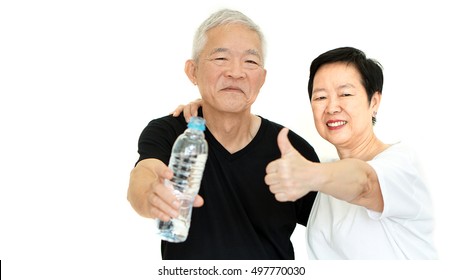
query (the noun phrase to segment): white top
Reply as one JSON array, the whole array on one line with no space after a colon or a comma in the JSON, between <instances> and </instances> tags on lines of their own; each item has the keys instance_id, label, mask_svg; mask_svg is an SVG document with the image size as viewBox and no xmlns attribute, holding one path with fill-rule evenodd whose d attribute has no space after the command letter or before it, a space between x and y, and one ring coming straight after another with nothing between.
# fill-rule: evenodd
<instances>
[{"instance_id":1,"label":"white top","mask_svg":"<svg viewBox=\"0 0 462 280\"><path fill-rule=\"evenodd\" d=\"M429 191L420 174L419 165L415 155L411 149L403 144L399 143L391 146L368 162L374 169L378 176L384 201L384 211L380 213L369 210L364 207L351 204L322 193L318 193L308 221L307 230L307 247L309 259L358 259L362 260L371 259L437 259L437 254L432 241L433 219L431 201Z\"/></svg>"}]
</instances>

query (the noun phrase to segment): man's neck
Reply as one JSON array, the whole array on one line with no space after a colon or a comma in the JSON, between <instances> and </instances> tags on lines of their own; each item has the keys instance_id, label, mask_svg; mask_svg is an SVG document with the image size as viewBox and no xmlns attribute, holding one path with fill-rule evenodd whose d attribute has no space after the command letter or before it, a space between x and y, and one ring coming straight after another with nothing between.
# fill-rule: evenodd
<instances>
[{"instance_id":1,"label":"man's neck","mask_svg":"<svg viewBox=\"0 0 462 280\"><path fill-rule=\"evenodd\" d=\"M206 120L207 129L208 129L221 145L231 153L234 153L242 149L250 143L257 133L261 123L261 119L257 116L254 115L249 112L233 113L220 113L205 111L203 113Z\"/></svg>"}]
</instances>

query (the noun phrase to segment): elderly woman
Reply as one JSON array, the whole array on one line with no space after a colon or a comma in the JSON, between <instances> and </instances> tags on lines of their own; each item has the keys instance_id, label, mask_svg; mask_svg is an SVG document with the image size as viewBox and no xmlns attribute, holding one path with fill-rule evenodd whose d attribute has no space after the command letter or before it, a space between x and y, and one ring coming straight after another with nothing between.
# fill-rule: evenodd
<instances>
[{"instance_id":1,"label":"elderly woman","mask_svg":"<svg viewBox=\"0 0 462 280\"><path fill-rule=\"evenodd\" d=\"M362 51L349 47L345 47L332 50L322 54L311 63L308 87L316 129L321 136L335 146L340 160L327 163L314 163L303 158L291 145L286 136L287 129L282 130L278 138L278 144L281 151L281 158L270 163L267 167L266 182L278 201L294 201L311 191L319 191L309 218L307 229L308 254L310 259L435 259L437 255L432 241L433 221L429 190L422 179L414 153L409 147L402 143L386 144L378 139L373 130L382 95L383 75L380 64L366 57Z\"/></svg>"}]
</instances>

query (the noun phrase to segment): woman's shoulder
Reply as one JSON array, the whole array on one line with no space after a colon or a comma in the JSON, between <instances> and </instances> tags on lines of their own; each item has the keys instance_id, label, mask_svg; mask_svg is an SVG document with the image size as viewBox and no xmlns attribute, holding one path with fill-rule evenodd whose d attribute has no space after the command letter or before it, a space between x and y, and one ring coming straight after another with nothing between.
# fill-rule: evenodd
<instances>
[{"instance_id":1,"label":"woman's shoulder","mask_svg":"<svg viewBox=\"0 0 462 280\"><path fill-rule=\"evenodd\" d=\"M389 145L389 147L379 154L371 161L369 163L374 162L379 163L377 162L381 162L384 164L390 164L396 167L400 167L400 169L416 169L414 168L421 169L420 164L421 165L419 157L417 152L412 146L405 142L400 141Z\"/></svg>"},{"instance_id":2,"label":"woman's shoulder","mask_svg":"<svg viewBox=\"0 0 462 280\"><path fill-rule=\"evenodd\" d=\"M415 155L415 150L408 144L406 142L399 141L390 144L389 143L387 148L376 156L376 158L385 157L383 156L402 155L407 155L411 156Z\"/></svg>"}]
</instances>

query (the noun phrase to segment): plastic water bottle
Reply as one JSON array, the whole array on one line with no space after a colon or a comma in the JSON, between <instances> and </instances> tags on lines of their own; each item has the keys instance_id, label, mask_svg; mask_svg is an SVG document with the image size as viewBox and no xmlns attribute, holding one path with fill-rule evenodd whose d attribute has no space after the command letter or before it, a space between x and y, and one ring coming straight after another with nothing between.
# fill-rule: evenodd
<instances>
[{"instance_id":1,"label":"plastic water bottle","mask_svg":"<svg viewBox=\"0 0 462 280\"><path fill-rule=\"evenodd\" d=\"M173 169L174 177L170 180L165 180L164 184L172 190L180 202L179 216L167 222L166 223L156 218L158 233L162 239L171 242L181 242L185 241L188 235L190 225L192 210L192 205L195 197L199 191L201 181L208 153L208 145L205 139L204 133L205 129L205 120L200 117L191 117L188 127L176 140L173 146L169 164L169 168Z\"/></svg>"}]
</instances>

